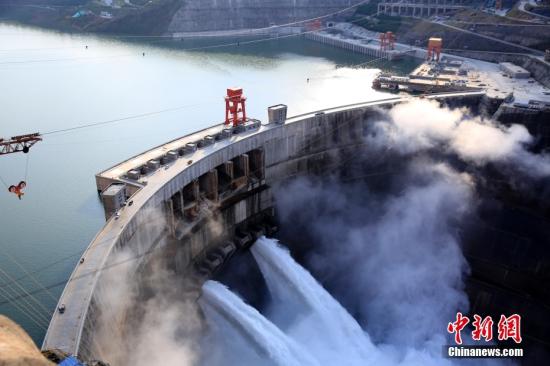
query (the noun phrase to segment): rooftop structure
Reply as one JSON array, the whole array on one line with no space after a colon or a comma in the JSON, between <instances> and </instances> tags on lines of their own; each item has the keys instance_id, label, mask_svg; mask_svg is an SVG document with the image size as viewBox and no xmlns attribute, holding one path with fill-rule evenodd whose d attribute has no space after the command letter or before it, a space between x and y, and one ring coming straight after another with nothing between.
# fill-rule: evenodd
<instances>
[{"instance_id":1,"label":"rooftop structure","mask_svg":"<svg viewBox=\"0 0 550 366\"><path fill-rule=\"evenodd\" d=\"M499 65L500 69L508 76L512 78L519 79L525 79L530 77L530 72L519 66L509 62L500 62Z\"/></svg>"},{"instance_id":2,"label":"rooftop structure","mask_svg":"<svg viewBox=\"0 0 550 366\"><path fill-rule=\"evenodd\" d=\"M393 16L427 17L438 15L442 15L469 7L466 3L466 0L384 0L378 4L377 14L383 14Z\"/></svg>"}]
</instances>

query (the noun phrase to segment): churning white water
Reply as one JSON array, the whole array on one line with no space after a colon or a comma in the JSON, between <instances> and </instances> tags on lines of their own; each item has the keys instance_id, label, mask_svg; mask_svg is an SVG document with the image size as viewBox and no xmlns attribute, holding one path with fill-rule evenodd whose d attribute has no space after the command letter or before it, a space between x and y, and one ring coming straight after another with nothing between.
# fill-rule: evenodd
<instances>
[{"instance_id":1,"label":"churning white water","mask_svg":"<svg viewBox=\"0 0 550 366\"><path fill-rule=\"evenodd\" d=\"M375 364L380 355L368 336L353 317L319 284L311 274L294 260L287 249L279 245L276 240L264 238L258 240L251 250L256 261L265 279L270 292L274 300L273 309L275 321L282 319L281 325L287 334L313 353L325 364L339 364L344 358L347 365L362 365ZM284 314L298 314L292 322L284 322Z\"/></svg>"},{"instance_id":2,"label":"churning white water","mask_svg":"<svg viewBox=\"0 0 550 366\"><path fill-rule=\"evenodd\" d=\"M247 304L223 285L214 281L207 281L203 287L202 305L208 313L214 311L251 343L262 357L266 357L278 365L327 365L340 364L344 359L346 365L370 365L379 364L382 360L382 355L356 321L311 275L292 258L287 250L271 239L260 238L252 248L252 252L266 281L273 300L271 307L265 316Z\"/></svg>"},{"instance_id":3,"label":"churning white water","mask_svg":"<svg viewBox=\"0 0 550 366\"><path fill-rule=\"evenodd\" d=\"M234 294L224 285L214 281L207 281L203 286L202 305L208 312L213 311L217 313L236 329L242 336L252 344L259 354L259 356L280 366L315 366L319 364L310 354L297 343L290 338L254 308L246 304L241 298Z\"/></svg>"}]
</instances>

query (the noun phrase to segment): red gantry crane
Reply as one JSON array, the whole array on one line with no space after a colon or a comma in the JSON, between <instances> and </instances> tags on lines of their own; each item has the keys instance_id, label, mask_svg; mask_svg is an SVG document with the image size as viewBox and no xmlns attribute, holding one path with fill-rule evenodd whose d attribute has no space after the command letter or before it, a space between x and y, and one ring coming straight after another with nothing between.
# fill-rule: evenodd
<instances>
[{"instance_id":1,"label":"red gantry crane","mask_svg":"<svg viewBox=\"0 0 550 366\"><path fill-rule=\"evenodd\" d=\"M396 35L389 31L388 32L379 34L380 46L380 50L383 51L390 50L394 50L395 48Z\"/></svg>"},{"instance_id":2,"label":"red gantry crane","mask_svg":"<svg viewBox=\"0 0 550 366\"><path fill-rule=\"evenodd\" d=\"M430 61L435 61L439 62L442 49L442 38L430 37L428 43L427 56L427 60Z\"/></svg>"},{"instance_id":3,"label":"red gantry crane","mask_svg":"<svg viewBox=\"0 0 550 366\"><path fill-rule=\"evenodd\" d=\"M233 124L234 127L245 123L247 119L246 114L246 110L245 106L246 98L243 94L243 88L227 88L227 96L225 97L226 105L226 111L225 124L228 125Z\"/></svg>"}]
</instances>

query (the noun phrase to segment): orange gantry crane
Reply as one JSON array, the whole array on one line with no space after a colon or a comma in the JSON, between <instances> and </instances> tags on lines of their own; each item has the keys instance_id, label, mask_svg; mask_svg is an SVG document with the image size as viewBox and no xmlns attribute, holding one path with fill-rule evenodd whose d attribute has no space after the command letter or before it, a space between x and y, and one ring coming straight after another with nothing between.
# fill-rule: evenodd
<instances>
[{"instance_id":1,"label":"orange gantry crane","mask_svg":"<svg viewBox=\"0 0 550 366\"><path fill-rule=\"evenodd\" d=\"M396 35L389 31L388 32L379 34L380 45L380 49L381 51L390 50L394 50L395 48Z\"/></svg>"},{"instance_id":2,"label":"orange gantry crane","mask_svg":"<svg viewBox=\"0 0 550 366\"><path fill-rule=\"evenodd\" d=\"M234 127L245 123L247 119L246 114L246 108L245 106L246 98L243 94L243 88L227 88L227 94L225 97L226 104L225 123L227 125L233 124Z\"/></svg>"},{"instance_id":3,"label":"orange gantry crane","mask_svg":"<svg viewBox=\"0 0 550 366\"><path fill-rule=\"evenodd\" d=\"M442 38L430 37L428 43L427 56L427 60L432 62L435 58L435 62L440 60L440 56L442 49Z\"/></svg>"}]
</instances>

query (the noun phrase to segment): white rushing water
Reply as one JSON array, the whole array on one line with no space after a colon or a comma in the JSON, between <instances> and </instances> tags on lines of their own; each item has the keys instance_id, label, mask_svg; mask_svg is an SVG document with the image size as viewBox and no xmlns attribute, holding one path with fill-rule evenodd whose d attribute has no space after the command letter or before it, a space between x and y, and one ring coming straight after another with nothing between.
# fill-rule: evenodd
<instances>
[{"instance_id":1,"label":"white rushing water","mask_svg":"<svg viewBox=\"0 0 550 366\"><path fill-rule=\"evenodd\" d=\"M366 365L379 363L381 355L357 322L316 280L311 274L294 260L287 249L279 245L277 241L263 237L258 240L251 250L256 261L265 279L274 303L272 309L275 321L282 319L281 326L285 327L285 332L291 337L311 351L323 364L339 364L344 358L347 365ZM290 313L300 314L290 322L283 316Z\"/></svg>"},{"instance_id":2,"label":"white rushing water","mask_svg":"<svg viewBox=\"0 0 550 366\"><path fill-rule=\"evenodd\" d=\"M342 305L326 290L322 287L312 275L292 258L289 251L275 240L262 237L252 246L251 251L265 280L271 297L268 307L261 313L219 282L206 281L200 303L212 328L220 331L215 342L226 343L219 349L212 348L212 339L208 339L209 351L206 364L210 366L231 364L265 366L321 365L432 366L453 365L452 360L444 358L440 352L443 342L430 341L421 347L384 343L374 344L368 334ZM490 360L483 360L475 364L486 365L509 364Z\"/></svg>"},{"instance_id":3,"label":"white rushing water","mask_svg":"<svg viewBox=\"0 0 550 366\"><path fill-rule=\"evenodd\" d=\"M206 364L210 366L232 364L261 366L270 365L286 366L301 365L331 365L438 366L455 364L450 359L446 359L439 353L442 345L438 342L429 342L425 346L417 348L392 344L374 344L368 335L346 309L323 288L312 275L292 258L288 250L275 240L262 237L250 248L271 293L270 306L261 313L232 292L223 284L209 280L204 284L201 304L212 327L221 329L221 341L230 345L214 363L211 356ZM508 364L490 360L483 360L475 364L484 365ZM250 357L251 347L255 355ZM235 334L240 340L235 342Z\"/></svg>"},{"instance_id":4,"label":"white rushing water","mask_svg":"<svg viewBox=\"0 0 550 366\"><path fill-rule=\"evenodd\" d=\"M286 335L278 328L254 308L247 304L239 297L231 292L226 286L214 281L207 281L203 286L203 293L202 297L203 307L206 305L208 311L213 311L217 313L230 324L237 329L242 336L254 345L254 347L260 355L268 361L272 361L275 365L286 366L315 366L319 364L310 354L297 343Z\"/></svg>"},{"instance_id":5,"label":"white rushing water","mask_svg":"<svg viewBox=\"0 0 550 366\"><path fill-rule=\"evenodd\" d=\"M252 248L252 252L268 285L273 300L272 307L266 317L249 305L223 285L214 281L207 281L203 287L203 294L201 303L207 314L215 313L223 319L252 345L260 355L279 365L326 365L341 364L342 360L346 360L346 365L374 365L382 362L382 354L372 343L369 337L355 320L311 275L292 258L287 250L271 239L260 238Z\"/></svg>"}]
</instances>

